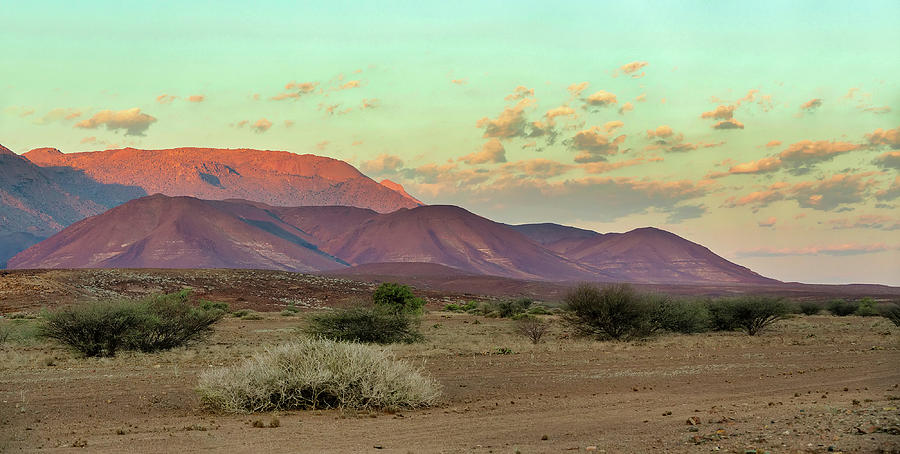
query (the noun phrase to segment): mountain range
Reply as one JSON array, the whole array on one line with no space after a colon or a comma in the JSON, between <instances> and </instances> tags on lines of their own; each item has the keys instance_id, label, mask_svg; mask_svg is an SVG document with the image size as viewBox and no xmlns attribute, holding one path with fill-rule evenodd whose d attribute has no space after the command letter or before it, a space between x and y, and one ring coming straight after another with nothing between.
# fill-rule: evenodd
<instances>
[{"instance_id":1,"label":"mountain range","mask_svg":"<svg viewBox=\"0 0 900 454\"><path fill-rule=\"evenodd\" d=\"M426 263L467 275L492 275L524 280L573 281L624 281L648 283L703 283L764 284L776 282L720 257L704 247L666 231L650 228L607 234L555 224L507 225L479 216L457 206L423 204L394 182L372 180L345 162L321 156L243 149L180 148L163 150L123 149L66 154L52 148L34 149L20 156L2 147L0 157L0 258L11 268L242 268L345 273L356 268L385 270L405 263L403 270L432 270Z\"/></svg>"},{"instance_id":2,"label":"mountain range","mask_svg":"<svg viewBox=\"0 0 900 454\"><path fill-rule=\"evenodd\" d=\"M377 183L343 161L312 155L300 155L288 152L241 149L183 148L163 150L141 150L130 148L66 154L54 148L40 148L18 155L0 145L0 266L17 253L80 220L103 212L130 200L155 193L177 196L182 195L214 200L239 198L286 206L313 205L348 205L386 212L423 205L390 180Z\"/></svg>"}]
</instances>

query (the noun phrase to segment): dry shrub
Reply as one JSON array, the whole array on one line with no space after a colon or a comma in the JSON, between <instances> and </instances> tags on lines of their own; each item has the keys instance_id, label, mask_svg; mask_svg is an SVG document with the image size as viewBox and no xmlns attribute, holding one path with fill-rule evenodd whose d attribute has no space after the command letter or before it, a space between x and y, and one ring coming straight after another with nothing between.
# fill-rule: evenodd
<instances>
[{"instance_id":1,"label":"dry shrub","mask_svg":"<svg viewBox=\"0 0 900 454\"><path fill-rule=\"evenodd\" d=\"M202 402L210 409L227 412L262 412L280 410L342 408L363 409L396 409L425 407L434 404L440 393L438 384L404 362L395 360L392 355L384 350L360 344L320 339L305 339L296 342L273 347L257 354L234 367L211 370L201 376L198 390Z\"/></svg>"},{"instance_id":2,"label":"dry shrub","mask_svg":"<svg viewBox=\"0 0 900 454\"><path fill-rule=\"evenodd\" d=\"M547 331L549 327L549 323L533 316L529 316L518 320L516 323L516 332L528 338L534 344L540 343L543 336Z\"/></svg>"}]
</instances>

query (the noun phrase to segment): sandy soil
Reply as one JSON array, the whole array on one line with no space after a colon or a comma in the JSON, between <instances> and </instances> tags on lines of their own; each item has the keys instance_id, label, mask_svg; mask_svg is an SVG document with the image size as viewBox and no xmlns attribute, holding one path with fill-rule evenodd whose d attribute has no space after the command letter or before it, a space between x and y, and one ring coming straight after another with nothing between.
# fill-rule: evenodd
<instances>
[{"instance_id":1,"label":"sandy soil","mask_svg":"<svg viewBox=\"0 0 900 454\"><path fill-rule=\"evenodd\" d=\"M534 345L514 333L511 321L433 311L423 321L426 343L391 347L398 357L420 366L440 382L445 395L437 408L396 413L363 413L334 411L295 411L276 414L220 415L202 410L194 391L198 376L204 369L236 363L260 348L295 338L304 318L266 314L262 320L225 319L204 343L158 354L122 354L112 359L83 359L49 342L12 340L0 348L0 451L7 452L168 452L464 452L487 453L596 452L745 452L748 448L776 452L900 452L900 330L882 318L802 316L779 322L765 334L753 338L737 333L663 336L645 342L619 343L574 339L557 325L543 344ZM254 420L267 424L277 418L279 428L254 428ZM511 354L499 354L500 347L513 350ZM17 321L20 328L34 321Z\"/></svg>"}]
</instances>

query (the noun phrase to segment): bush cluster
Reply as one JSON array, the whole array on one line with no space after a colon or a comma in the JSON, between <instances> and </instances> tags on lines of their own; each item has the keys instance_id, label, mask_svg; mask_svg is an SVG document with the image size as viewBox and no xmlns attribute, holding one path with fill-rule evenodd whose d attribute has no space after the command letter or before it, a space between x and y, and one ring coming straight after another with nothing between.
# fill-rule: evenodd
<instances>
[{"instance_id":1,"label":"bush cluster","mask_svg":"<svg viewBox=\"0 0 900 454\"><path fill-rule=\"evenodd\" d=\"M666 296L640 293L628 284L613 284L601 288L584 283L566 295L567 312L564 316L565 320L580 334L602 339L627 340L645 338L659 332L697 333L711 330L718 331L742 330L750 335L756 335L775 322L785 317L789 311L788 305L780 298L761 296L746 296L735 298L700 301L673 300Z\"/></svg>"},{"instance_id":2,"label":"bush cluster","mask_svg":"<svg viewBox=\"0 0 900 454\"><path fill-rule=\"evenodd\" d=\"M317 314L310 317L306 332L314 336L339 341L385 344L396 343L410 343L420 341L423 337L419 331L420 317L425 301L415 296L408 286L392 283L384 283L374 292L371 305L360 305L347 309L339 309L325 313Z\"/></svg>"},{"instance_id":3,"label":"bush cluster","mask_svg":"<svg viewBox=\"0 0 900 454\"><path fill-rule=\"evenodd\" d=\"M153 296L142 300L110 301L93 302L64 308L46 313L41 331L44 336L61 342L88 356L114 356L118 350L135 350L146 352L170 349L197 339L211 331L211 326L223 316L224 312L217 309L208 310L192 306L187 303L189 291L182 291L177 293Z\"/></svg>"},{"instance_id":4,"label":"bush cluster","mask_svg":"<svg viewBox=\"0 0 900 454\"><path fill-rule=\"evenodd\" d=\"M417 316L402 312L396 312L380 307L366 307L362 306L346 309L339 309L311 316L306 331L309 335L340 341L344 341L381 344L400 343L412 343L421 340L422 336L418 330L419 320Z\"/></svg>"},{"instance_id":5,"label":"bush cluster","mask_svg":"<svg viewBox=\"0 0 900 454\"><path fill-rule=\"evenodd\" d=\"M464 304L447 304L443 309L450 312L467 313L477 315L481 315L489 317L510 318L516 320L532 315L544 315L552 313L547 307L539 304L534 304L533 300L529 298L514 299L498 301L489 301L481 303L470 301Z\"/></svg>"},{"instance_id":6,"label":"bush cluster","mask_svg":"<svg viewBox=\"0 0 900 454\"><path fill-rule=\"evenodd\" d=\"M822 310L822 306L819 303L808 301L797 303L797 308L799 312L805 315L816 315Z\"/></svg>"},{"instance_id":7,"label":"bush cluster","mask_svg":"<svg viewBox=\"0 0 900 454\"><path fill-rule=\"evenodd\" d=\"M217 369L206 372L201 376L198 390L201 400L210 409L228 412L259 412L285 410L340 408L363 409L396 409L424 407L434 404L440 395L439 387L435 381L422 375L408 364L396 360L385 351L360 344L318 339L305 339L298 342L275 347L255 355L241 364L230 368Z\"/></svg>"}]
</instances>

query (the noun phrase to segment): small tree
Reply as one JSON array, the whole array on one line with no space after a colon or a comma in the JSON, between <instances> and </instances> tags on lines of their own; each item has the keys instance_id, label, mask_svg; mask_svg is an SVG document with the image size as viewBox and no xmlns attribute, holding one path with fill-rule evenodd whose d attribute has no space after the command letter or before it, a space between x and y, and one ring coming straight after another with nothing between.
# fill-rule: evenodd
<instances>
[{"instance_id":1,"label":"small tree","mask_svg":"<svg viewBox=\"0 0 900 454\"><path fill-rule=\"evenodd\" d=\"M568 311L564 318L581 334L593 336L602 339L627 340L645 337L652 333L652 306L646 297L636 292L630 285L624 284L607 285L601 288L588 284L581 284L567 294L564 298Z\"/></svg>"},{"instance_id":2,"label":"small tree","mask_svg":"<svg viewBox=\"0 0 900 454\"><path fill-rule=\"evenodd\" d=\"M858 304L854 302L849 302L842 299L835 299L827 302L826 308L832 315L839 316L848 316L854 313L858 309Z\"/></svg>"},{"instance_id":3,"label":"small tree","mask_svg":"<svg viewBox=\"0 0 900 454\"><path fill-rule=\"evenodd\" d=\"M516 321L516 331L520 334L530 339L534 345L540 343L543 336L549 328L549 323L542 320L534 316L526 316Z\"/></svg>"},{"instance_id":4,"label":"small tree","mask_svg":"<svg viewBox=\"0 0 900 454\"><path fill-rule=\"evenodd\" d=\"M789 313L789 308L782 298L777 297L757 296L744 296L735 300L732 307L734 320L737 326L751 336L758 334L775 322L784 318Z\"/></svg>"},{"instance_id":5,"label":"small tree","mask_svg":"<svg viewBox=\"0 0 900 454\"><path fill-rule=\"evenodd\" d=\"M799 302L798 307L799 311L805 315L816 315L821 311L822 307L819 303L814 302L810 301L806 301L804 302Z\"/></svg>"},{"instance_id":6,"label":"small tree","mask_svg":"<svg viewBox=\"0 0 900 454\"><path fill-rule=\"evenodd\" d=\"M372 298L374 303L377 307L382 307L398 313L421 314L425 302L423 299L416 297L408 286L395 283L382 283L375 291Z\"/></svg>"},{"instance_id":7,"label":"small tree","mask_svg":"<svg viewBox=\"0 0 900 454\"><path fill-rule=\"evenodd\" d=\"M885 306L880 309L881 315L889 320L897 326L900 326L900 304L894 303Z\"/></svg>"}]
</instances>

